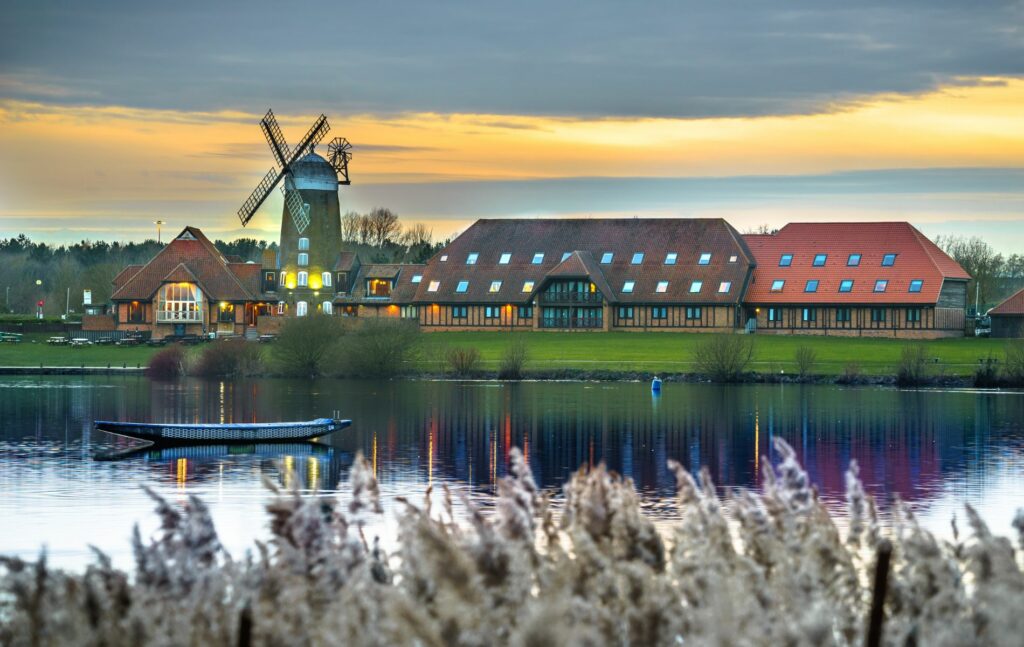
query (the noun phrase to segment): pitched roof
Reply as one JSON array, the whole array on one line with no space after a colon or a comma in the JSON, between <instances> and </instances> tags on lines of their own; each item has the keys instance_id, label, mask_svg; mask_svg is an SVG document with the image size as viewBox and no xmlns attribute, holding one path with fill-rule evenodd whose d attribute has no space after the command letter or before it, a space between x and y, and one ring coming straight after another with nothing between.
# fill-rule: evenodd
<instances>
[{"instance_id":1,"label":"pitched roof","mask_svg":"<svg viewBox=\"0 0 1024 647\"><path fill-rule=\"evenodd\" d=\"M354 252L348 251L341 251L339 255L334 267L334 271L350 271L354 265L358 265L358 257Z\"/></svg>"},{"instance_id":2,"label":"pitched roof","mask_svg":"<svg viewBox=\"0 0 1024 647\"><path fill-rule=\"evenodd\" d=\"M966 280L971 278L956 262L907 222L863 222L790 223L774 234L744 236L758 262L744 300L751 303L836 303L869 304L875 303L924 304L937 302L944 280ZM850 292L838 292L842 280L853 280ZM882 266L886 254L897 254L892 266ZM805 292L807 281L818 280L816 292ZM826 254L824 266L814 266L815 255ZM909 292L913 280L922 280L920 292ZM783 254L793 256L789 266L779 266ZM878 280L887 280L884 292L874 292ZM848 265L850 256L860 254L859 265ZM781 291L772 291L773 282L784 281Z\"/></svg>"},{"instance_id":3,"label":"pitched roof","mask_svg":"<svg viewBox=\"0 0 1024 647\"><path fill-rule=\"evenodd\" d=\"M546 278L585 278L590 280L602 294L611 302L615 302L615 292L608 283L598 264L589 251L574 251L570 256L553 268L546 274ZM540 285L536 285L535 291L540 289Z\"/></svg>"},{"instance_id":4,"label":"pitched roof","mask_svg":"<svg viewBox=\"0 0 1024 647\"><path fill-rule=\"evenodd\" d=\"M988 311L988 316L1024 315L1024 289L1021 289Z\"/></svg>"},{"instance_id":5,"label":"pitched roof","mask_svg":"<svg viewBox=\"0 0 1024 647\"><path fill-rule=\"evenodd\" d=\"M407 304L411 302L418 284L412 282L413 276L422 276L423 264L368 264L360 266L350 295L338 295L334 302L341 303L366 302L380 303ZM375 278L388 279L393 279L391 297L368 297L366 293L366 280Z\"/></svg>"},{"instance_id":6,"label":"pitched roof","mask_svg":"<svg viewBox=\"0 0 1024 647\"><path fill-rule=\"evenodd\" d=\"M602 294L611 302L648 303L672 302L695 303L736 303L753 257L739 233L722 219L631 218L619 219L481 219L429 260L415 297L417 303L526 303L545 280L566 272L585 272L595 283L603 276ZM708 265L697 264L702 253L712 254ZM700 292L690 293L692 281L702 281ZM721 282L731 283L728 293L717 292ZM634 282L632 293L622 292L626 280ZM660 281L668 281L666 292L655 292ZM460 281L468 281L465 292L455 291ZM642 262L632 263L634 253L643 253ZM675 264L665 264L669 253L675 254ZM606 253L611 253L610 263L600 263ZM501 282L497 292L491 292L491 284ZM470 254L476 253L475 263L467 263ZM507 263L500 263L503 254L510 254ZM530 290L522 291L527 282L534 282ZM436 281L438 290L431 292L429 288Z\"/></svg>"},{"instance_id":7,"label":"pitched roof","mask_svg":"<svg viewBox=\"0 0 1024 647\"><path fill-rule=\"evenodd\" d=\"M238 266L260 267L254 264L230 264L197 227L185 227L179 235L169 243L151 260L118 286L116 278L112 300L150 299L164 282L180 280L172 276L186 276L177 268L181 266L196 279L210 300L238 301L253 300L254 296L241 282L238 275Z\"/></svg>"}]
</instances>

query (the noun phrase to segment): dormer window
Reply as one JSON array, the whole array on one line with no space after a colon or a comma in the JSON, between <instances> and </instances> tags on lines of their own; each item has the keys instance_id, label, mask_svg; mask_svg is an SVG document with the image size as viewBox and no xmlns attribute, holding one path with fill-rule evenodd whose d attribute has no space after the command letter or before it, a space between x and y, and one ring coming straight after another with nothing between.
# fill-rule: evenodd
<instances>
[{"instance_id":1,"label":"dormer window","mask_svg":"<svg viewBox=\"0 0 1024 647\"><path fill-rule=\"evenodd\" d=\"M784 288L785 280L773 280L771 287L771 292L782 292Z\"/></svg>"},{"instance_id":2,"label":"dormer window","mask_svg":"<svg viewBox=\"0 0 1024 647\"><path fill-rule=\"evenodd\" d=\"M656 293L663 293L667 292L667 290L669 283L668 281L659 281L656 286Z\"/></svg>"},{"instance_id":3,"label":"dormer window","mask_svg":"<svg viewBox=\"0 0 1024 647\"><path fill-rule=\"evenodd\" d=\"M477 262L479 254L476 252L472 252L467 255L466 264L469 265L475 265Z\"/></svg>"},{"instance_id":4,"label":"dormer window","mask_svg":"<svg viewBox=\"0 0 1024 647\"><path fill-rule=\"evenodd\" d=\"M822 267L826 265L827 258L827 254L817 254L814 256L813 265L815 267Z\"/></svg>"},{"instance_id":5,"label":"dormer window","mask_svg":"<svg viewBox=\"0 0 1024 647\"><path fill-rule=\"evenodd\" d=\"M367 279L366 286L366 293L368 297L390 297L391 295L393 285L391 280L377 278Z\"/></svg>"},{"instance_id":6,"label":"dormer window","mask_svg":"<svg viewBox=\"0 0 1024 647\"><path fill-rule=\"evenodd\" d=\"M879 293L884 293L887 287L888 281L883 279L877 280L874 287L874 292Z\"/></svg>"},{"instance_id":7,"label":"dormer window","mask_svg":"<svg viewBox=\"0 0 1024 647\"><path fill-rule=\"evenodd\" d=\"M893 253L888 253L883 256L881 266L885 267L894 266L897 254Z\"/></svg>"},{"instance_id":8,"label":"dormer window","mask_svg":"<svg viewBox=\"0 0 1024 647\"><path fill-rule=\"evenodd\" d=\"M614 255L612 252L604 252L601 257L600 264L608 264L612 263Z\"/></svg>"},{"instance_id":9,"label":"dormer window","mask_svg":"<svg viewBox=\"0 0 1024 647\"><path fill-rule=\"evenodd\" d=\"M436 281L431 281L428 285L428 292L432 292L434 293L438 292L439 288L440 282L435 280Z\"/></svg>"},{"instance_id":10,"label":"dormer window","mask_svg":"<svg viewBox=\"0 0 1024 647\"><path fill-rule=\"evenodd\" d=\"M304 252L299 252L297 262L299 267L303 267L308 266L309 262L309 254Z\"/></svg>"},{"instance_id":11,"label":"dormer window","mask_svg":"<svg viewBox=\"0 0 1024 647\"><path fill-rule=\"evenodd\" d=\"M711 260L712 254L707 252L703 252L705 253L701 253L698 261L698 265L709 265Z\"/></svg>"},{"instance_id":12,"label":"dormer window","mask_svg":"<svg viewBox=\"0 0 1024 647\"><path fill-rule=\"evenodd\" d=\"M302 237L298 239L298 250L305 251L309 250L309 238Z\"/></svg>"},{"instance_id":13,"label":"dormer window","mask_svg":"<svg viewBox=\"0 0 1024 647\"><path fill-rule=\"evenodd\" d=\"M420 274L414 274L411 278L411 283L416 284L417 284L421 283L422 279L422 275Z\"/></svg>"},{"instance_id":14,"label":"dormer window","mask_svg":"<svg viewBox=\"0 0 1024 647\"><path fill-rule=\"evenodd\" d=\"M677 258L678 254L675 252L671 252L666 254L664 265L675 265L677 262Z\"/></svg>"},{"instance_id":15,"label":"dormer window","mask_svg":"<svg viewBox=\"0 0 1024 647\"><path fill-rule=\"evenodd\" d=\"M634 289L635 285L635 281L625 281L623 285L622 292L625 293L632 293Z\"/></svg>"},{"instance_id":16,"label":"dormer window","mask_svg":"<svg viewBox=\"0 0 1024 647\"><path fill-rule=\"evenodd\" d=\"M492 281L489 288L489 293L496 293L500 291L502 283L502 281Z\"/></svg>"},{"instance_id":17,"label":"dormer window","mask_svg":"<svg viewBox=\"0 0 1024 647\"><path fill-rule=\"evenodd\" d=\"M642 264L644 257L644 252L635 252L632 257L631 264L636 265Z\"/></svg>"},{"instance_id":18,"label":"dormer window","mask_svg":"<svg viewBox=\"0 0 1024 647\"><path fill-rule=\"evenodd\" d=\"M859 266L861 259L861 254L850 254L848 258L847 266L854 267Z\"/></svg>"},{"instance_id":19,"label":"dormer window","mask_svg":"<svg viewBox=\"0 0 1024 647\"><path fill-rule=\"evenodd\" d=\"M506 265L510 263L511 257L511 253L506 252L502 253L499 259L499 264L504 264Z\"/></svg>"},{"instance_id":20,"label":"dormer window","mask_svg":"<svg viewBox=\"0 0 1024 647\"><path fill-rule=\"evenodd\" d=\"M729 293L731 289L731 283L732 282L728 281L721 282L719 287L718 292L724 294Z\"/></svg>"},{"instance_id":21,"label":"dormer window","mask_svg":"<svg viewBox=\"0 0 1024 647\"><path fill-rule=\"evenodd\" d=\"M811 279L806 282L805 287L805 293L816 293L818 289L819 280L815 279Z\"/></svg>"},{"instance_id":22,"label":"dormer window","mask_svg":"<svg viewBox=\"0 0 1024 647\"><path fill-rule=\"evenodd\" d=\"M538 265L543 263L544 257L544 253L537 252L539 253L535 253L532 259L532 264Z\"/></svg>"},{"instance_id":23,"label":"dormer window","mask_svg":"<svg viewBox=\"0 0 1024 647\"><path fill-rule=\"evenodd\" d=\"M854 282L853 280L845 279L840 282L839 291L841 293L847 293L852 292Z\"/></svg>"},{"instance_id":24,"label":"dormer window","mask_svg":"<svg viewBox=\"0 0 1024 647\"><path fill-rule=\"evenodd\" d=\"M908 292L913 293L921 293L923 285L923 280L915 279L910 281Z\"/></svg>"},{"instance_id":25,"label":"dormer window","mask_svg":"<svg viewBox=\"0 0 1024 647\"><path fill-rule=\"evenodd\" d=\"M698 280L694 280L691 284L689 291L692 295L700 292L702 288L702 281Z\"/></svg>"},{"instance_id":26,"label":"dormer window","mask_svg":"<svg viewBox=\"0 0 1024 647\"><path fill-rule=\"evenodd\" d=\"M463 293L467 292L468 288L469 282L464 280L457 282L456 293Z\"/></svg>"},{"instance_id":27,"label":"dormer window","mask_svg":"<svg viewBox=\"0 0 1024 647\"><path fill-rule=\"evenodd\" d=\"M782 254L779 261L779 267L787 267L792 266L793 254Z\"/></svg>"}]
</instances>

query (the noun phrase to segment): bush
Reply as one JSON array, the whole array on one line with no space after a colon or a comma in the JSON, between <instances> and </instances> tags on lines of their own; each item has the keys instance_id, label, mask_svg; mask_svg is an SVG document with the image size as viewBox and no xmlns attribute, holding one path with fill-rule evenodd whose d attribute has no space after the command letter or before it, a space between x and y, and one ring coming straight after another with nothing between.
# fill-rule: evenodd
<instances>
[{"instance_id":1,"label":"bush","mask_svg":"<svg viewBox=\"0 0 1024 647\"><path fill-rule=\"evenodd\" d=\"M468 376L478 371L481 359L481 355L479 351L476 347L451 347L447 349L445 356L447 369L451 372L458 376Z\"/></svg>"},{"instance_id":2,"label":"bush","mask_svg":"<svg viewBox=\"0 0 1024 647\"><path fill-rule=\"evenodd\" d=\"M816 363L816 351L809 346L801 345L795 350L795 360L797 367L797 372L801 380L806 379L811 373Z\"/></svg>"},{"instance_id":3,"label":"bush","mask_svg":"<svg viewBox=\"0 0 1024 647\"><path fill-rule=\"evenodd\" d=\"M343 345L342 364L346 373L357 376L374 377L390 377L399 374L406 368L406 364L417 358L422 334L415 323L396 319L378 318L361 321L345 338Z\"/></svg>"},{"instance_id":4,"label":"bush","mask_svg":"<svg viewBox=\"0 0 1024 647\"><path fill-rule=\"evenodd\" d=\"M920 344L904 346L901 352L896 379L898 386L910 386L923 384L927 377L927 357L925 345Z\"/></svg>"},{"instance_id":5,"label":"bush","mask_svg":"<svg viewBox=\"0 0 1024 647\"><path fill-rule=\"evenodd\" d=\"M694 345L693 358L699 372L718 382L733 382L738 380L752 361L754 353L754 341L752 336L732 333L709 335Z\"/></svg>"},{"instance_id":6,"label":"bush","mask_svg":"<svg viewBox=\"0 0 1024 647\"><path fill-rule=\"evenodd\" d=\"M856 362L849 362L844 365L842 372L837 380L838 383L843 384L855 384L860 383L862 371L860 364Z\"/></svg>"},{"instance_id":7,"label":"bush","mask_svg":"<svg viewBox=\"0 0 1024 647\"><path fill-rule=\"evenodd\" d=\"M147 366L146 375L152 378L159 379L173 379L179 377L184 374L185 350L179 345L174 344L161 350L151 357Z\"/></svg>"},{"instance_id":8,"label":"bush","mask_svg":"<svg viewBox=\"0 0 1024 647\"><path fill-rule=\"evenodd\" d=\"M518 380L523 378L524 370L528 357L528 349L525 340L521 337L515 336L505 350L500 362L499 367L498 378L508 380Z\"/></svg>"},{"instance_id":9,"label":"bush","mask_svg":"<svg viewBox=\"0 0 1024 647\"><path fill-rule=\"evenodd\" d=\"M272 346L271 356L276 369L285 375L308 377L316 377L336 368L340 357L341 341L347 330L341 319L328 315L316 314L303 317L290 318L285 323L278 338Z\"/></svg>"},{"instance_id":10,"label":"bush","mask_svg":"<svg viewBox=\"0 0 1024 647\"><path fill-rule=\"evenodd\" d=\"M974 378L974 387L994 387L1000 385L998 359L993 356L991 351L986 359L980 360L978 365L975 369Z\"/></svg>"},{"instance_id":11,"label":"bush","mask_svg":"<svg viewBox=\"0 0 1024 647\"><path fill-rule=\"evenodd\" d=\"M221 340L206 344L193 371L195 375L207 377L241 377L259 374L262 369L262 350L258 344L239 339Z\"/></svg>"},{"instance_id":12,"label":"bush","mask_svg":"<svg viewBox=\"0 0 1024 647\"><path fill-rule=\"evenodd\" d=\"M1006 347L1004 357L1004 371L1007 381L1013 386L1024 386L1024 341L1010 341Z\"/></svg>"}]
</instances>

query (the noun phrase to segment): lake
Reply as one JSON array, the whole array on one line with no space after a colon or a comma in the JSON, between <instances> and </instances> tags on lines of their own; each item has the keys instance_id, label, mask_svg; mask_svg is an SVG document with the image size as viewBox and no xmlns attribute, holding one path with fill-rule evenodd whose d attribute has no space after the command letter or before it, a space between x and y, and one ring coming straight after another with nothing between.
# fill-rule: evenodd
<instances>
[{"instance_id":1,"label":"lake","mask_svg":"<svg viewBox=\"0 0 1024 647\"><path fill-rule=\"evenodd\" d=\"M761 457L774 458L772 439L779 436L793 445L830 508L842 510L845 470L852 458L858 460L866 488L885 505L897 495L910 502L925 525L946 536L953 513L963 518L961 502L970 501L999 534L1010 534L1014 509L1024 505L1024 392L945 391L811 385L745 385L665 384L661 397L653 397L647 384L631 383L316 380L152 381L142 377L44 376L0 378L0 553L35 557L44 543L53 563L79 568L90 559L89 543L104 549L123 567L131 566L129 537L136 522L146 535L156 528L152 502L139 487L146 484L178 505L195 494L211 505L223 543L237 558L267 533L263 507L269 496L262 479L309 491L336 491L360 450L376 469L387 512L374 532L390 533L398 496L419 502L430 485L437 496L446 485L457 499L489 507L513 446L523 448L538 484L557 494L562 483L579 465L606 462L610 468L632 478L644 496L645 508L666 526L673 520L674 480L665 465L673 457L691 469L706 464L720 488L758 485ZM304 420L336 413L355 421L352 427L313 445L190 448L145 452L114 462L94 461L93 454L128 448L132 443L92 429L93 419L195 422Z\"/></svg>"}]
</instances>

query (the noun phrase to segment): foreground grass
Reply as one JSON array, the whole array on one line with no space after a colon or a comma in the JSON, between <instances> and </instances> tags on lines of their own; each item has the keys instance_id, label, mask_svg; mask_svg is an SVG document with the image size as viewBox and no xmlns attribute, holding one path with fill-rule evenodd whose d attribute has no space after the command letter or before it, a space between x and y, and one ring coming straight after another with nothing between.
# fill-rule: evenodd
<instances>
[{"instance_id":1,"label":"foreground grass","mask_svg":"<svg viewBox=\"0 0 1024 647\"><path fill-rule=\"evenodd\" d=\"M113 367L145 367L152 355L160 349L150 347L91 346L78 347L54 346L45 343L52 334L26 334L20 344L0 343L0 366L31 366L64 367L105 367L109 365Z\"/></svg>"}]
</instances>

